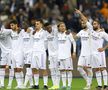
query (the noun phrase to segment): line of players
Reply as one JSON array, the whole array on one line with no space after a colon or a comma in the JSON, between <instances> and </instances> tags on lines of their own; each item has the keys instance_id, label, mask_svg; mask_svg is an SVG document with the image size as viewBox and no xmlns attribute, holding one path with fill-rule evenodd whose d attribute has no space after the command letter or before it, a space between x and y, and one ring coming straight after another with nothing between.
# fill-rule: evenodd
<instances>
[{"instance_id":1,"label":"line of players","mask_svg":"<svg viewBox=\"0 0 108 90\"><path fill-rule=\"evenodd\" d=\"M63 85L63 89L71 90L72 74L73 66L71 50L71 46L73 43L73 57L77 56L76 55L76 44L72 34L73 33L68 32L65 25L64 22L60 22L58 25L52 26L52 25L48 23L44 24L45 30L43 28L43 23L41 19L37 19L35 22L35 30L31 30L25 22L23 24L23 29L19 29L17 21L13 20L10 23L10 25L11 29L6 29L2 27L0 33L0 45L2 52L2 58L0 64L0 88L4 87L4 83L5 69L8 64L10 70L9 77L9 82L7 88L7 89L11 89L12 81L15 73L15 75L17 83L16 89L21 89L25 88L29 80L30 84L30 88L39 89L39 71L41 70L43 75L44 87L42 88L47 89L48 89L48 84L47 86L48 80L48 76L46 68L46 51L48 48L48 52L49 68L50 68L53 85L50 89L58 89L59 85L60 77L62 78ZM107 83L107 73L106 68L105 53L104 51L108 46L107 44L103 49L103 44L104 38L107 42L108 40L108 36L103 29L100 28L100 26L99 22L95 20L92 25L88 22L86 17L78 10L76 8L76 13L80 15L81 19L80 21L83 29L76 35L77 38L81 38L81 53L78 62L78 70L83 77L86 81L87 85L84 89L90 89L91 87L93 72L92 74L92 69L95 69L96 77L98 84L97 90L102 88L102 77L103 75L104 85L104 89L108 90ZM26 68L26 73L25 78L24 80L23 69L24 63ZM34 84L33 85L33 81L31 76L33 76L34 80ZM68 80L68 84L66 86L66 80Z\"/></svg>"}]
</instances>

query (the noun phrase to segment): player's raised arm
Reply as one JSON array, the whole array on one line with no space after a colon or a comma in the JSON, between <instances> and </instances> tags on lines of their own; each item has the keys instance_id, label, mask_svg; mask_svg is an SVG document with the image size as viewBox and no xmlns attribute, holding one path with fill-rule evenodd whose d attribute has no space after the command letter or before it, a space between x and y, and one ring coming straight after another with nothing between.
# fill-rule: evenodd
<instances>
[{"instance_id":1,"label":"player's raised arm","mask_svg":"<svg viewBox=\"0 0 108 90\"><path fill-rule=\"evenodd\" d=\"M93 30L93 27L91 23L87 21L89 20L85 17L87 16L83 16L85 15L80 11L81 10L75 9L75 12L80 15L81 20L85 23L86 23L87 27L89 30Z\"/></svg>"},{"instance_id":2,"label":"player's raised arm","mask_svg":"<svg viewBox=\"0 0 108 90\"><path fill-rule=\"evenodd\" d=\"M86 24L88 20L87 19L81 11L77 9L75 9L75 12L80 15L81 20L85 22Z\"/></svg>"}]
</instances>

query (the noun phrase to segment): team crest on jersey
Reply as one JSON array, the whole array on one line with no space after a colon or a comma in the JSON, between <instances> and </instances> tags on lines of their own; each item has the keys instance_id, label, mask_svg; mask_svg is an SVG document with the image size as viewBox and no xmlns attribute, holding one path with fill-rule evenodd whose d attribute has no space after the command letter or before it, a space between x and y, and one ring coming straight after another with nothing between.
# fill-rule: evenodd
<instances>
[{"instance_id":1,"label":"team crest on jersey","mask_svg":"<svg viewBox=\"0 0 108 90\"><path fill-rule=\"evenodd\" d=\"M59 37L58 41L60 42L58 43L65 43L67 38L66 36L64 37Z\"/></svg>"},{"instance_id":2,"label":"team crest on jersey","mask_svg":"<svg viewBox=\"0 0 108 90\"><path fill-rule=\"evenodd\" d=\"M47 37L48 41L53 41L54 38L55 37L50 35Z\"/></svg>"}]
</instances>

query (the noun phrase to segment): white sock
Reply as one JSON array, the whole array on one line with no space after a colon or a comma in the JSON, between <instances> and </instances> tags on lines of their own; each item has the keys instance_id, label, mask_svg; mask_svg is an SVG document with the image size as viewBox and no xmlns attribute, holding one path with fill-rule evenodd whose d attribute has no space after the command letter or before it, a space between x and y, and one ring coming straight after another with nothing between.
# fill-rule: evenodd
<instances>
[{"instance_id":1,"label":"white sock","mask_svg":"<svg viewBox=\"0 0 108 90\"><path fill-rule=\"evenodd\" d=\"M34 74L35 85L39 85L39 74Z\"/></svg>"},{"instance_id":2,"label":"white sock","mask_svg":"<svg viewBox=\"0 0 108 90\"><path fill-rule=\"evenodd\" d=\"M47 86L48 80L48 76L43 76L44 84L45 85Z\"/></svg>"},{"instance_id":3,"label":"white sock","mask_svg":"<svg viewBox=\"0 0 108 90\"><path fill-rule=\"evenodd\" d=\"M30 77L29 74L29 68L26 68L26 73L25 77L24 86L26 86L28 82Z\"/></svg>"},{"instance_id":4,"label":"white sock","mask_svg":"<svg viewBox=\"0 0 108 90\"><path fill-rule=\"evenodd\" d=\"M108 74L106 70L103 70L102 73L103 77L104 85L107 85L108 84L107 79L108 81Z\"/></svg>"},{"instance_id":5,"label":"white sock","mask_svg":"<svg viewBox=\"0 0 108 90\"><path fill-rule=\"evenodd\" d=\"M87 81L87 74L84 70L83 67L78 67L78 70L82 77Z\"/></svg>"},{"instance_id":6,"label":"white sock","mask_svg":"<svg viewBox=\"0 0 108 90\"><path fill-rule=\"evenodd\" d=\"M26 86L29 80L30 86L33 86L33 82L32 73L32 69L30 68L26 68L26 73L25 77L24 86Z\"/></svg>"},{"instance_id":7,"label":"white sock","mask_svg":"<svg viewBox=\"0 0 108 90\"><path fill-rule=\"evenodd\" d=\"M32 69L30 67L28 71L30 78L29 76L29 80L30 86L33 86L33 79L32 74L33 76L32 71Z\"/></svg>"},{"instance_id":8,"label":"white sock","mask_svg":"<svg viewBox=\"0 0 108 90\"><path fill-rule=\"evenodd\" d=\"M62 82L64 87L66 87L66 72L61 72Z\"/></svg>"},{"instance_id":9,"label":"white sock","mask_svg":"<svg viewBox=\"0 0 108 90\"><path fill-rule=\"evenodd\" d=\"M55 83L56 79L56 74L55 69L52 69L50 70L51 74L52 82L55 87L55 85L56 81Z\"/></svg>"},{"instance_id":10,"label":"white sock","mask_svg":"<svg viewBox=\"0 0 108 90\"><path fill-rule=\"evenodd\" d=\"M17 86L21 86L22 84L21 77L21 73L19 72L15 72L16 82L17 80Z\"/></svg>"},{"instance_id":11,"label":"white sock","mask_svg":"<svg viewBox=\"0 0 108 90\"><path fill-rule=\"evenodd\" d=\"M23 71L20 72L21 76L21 80L23 86L24 79L24 75Z\"/></svg>"},{"instance_id":12,"label":"white sock","mask_svg":"<svg viewBox=\"0 0 108 90\"><path fill-rule=\"evenodd\" d=\"M102 86L102 76L100 71L96 71L95 74L96 74L96 78L98 83L98 86Z\"/></svg>"},{"instance_id":13,"label":"white sock","mask_svg":"<svg viewBox=\"0 0 108 90\"><path fill-rule=\"evenodd\" d=\"M56 78L55 85L58 86L59 86L60 80L60 72L57 68L56 70Z\"/></svg>"},{"instance_id":14,"label":"white sock","mask_svg":"<svg viewBox=\"0 0 108 90\"><path fill-rule=\"evenodd\" d=\"M5 74L5 69L3 68L1 69L0 70L0 78L1 84L0 82L1 86L4 86L4 82Z\"/></svg>"},{"instance_id":15,"label":"white sock","mask_svg":"<svg viewBox=\"0 0 108 90\"><path fill-rule=\"evenodd\" d=\"M9 81L8 86L10 86L11 87L14 76L14 69L10 69L9 72Z\"/></svg>"},{"instance_id":16,"label":"white sock","mask_svg":"<svg viewBox=\"0 0 108 90\"><path fill-rule=\"evenodd\" d=\"M72 71L68 71L67 73L68 79L68 85L70 88L72 81Z\"/></svg>"},{"instance_id":17,"label":"white sock","mask_svg":"<svg viewBox=\"0 0 108 90\"><path fill-rule=\"evenodd\" d=\"M33 77L31 75L29 80L30 86L31 86L35 85L33 83Z\"/></svg>"},{"instance_id":18,"label":"white sock","mask_svg":"<svg viewBox=\"0 0 108 90\"><path fill-rule=\"evenodd\" d=\"M87 84L89 87L92 83L92 79L93 75L92 68L87 68L88 74L87 80Z\"/></svg>"}]
</instances>

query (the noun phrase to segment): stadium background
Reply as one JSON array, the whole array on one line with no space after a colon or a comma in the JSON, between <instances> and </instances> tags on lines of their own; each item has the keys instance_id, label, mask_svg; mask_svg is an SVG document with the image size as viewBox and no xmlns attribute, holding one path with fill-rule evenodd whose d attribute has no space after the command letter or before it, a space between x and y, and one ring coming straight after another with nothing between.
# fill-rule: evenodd
<instances>
[{"instance_id":1,"label":"stadium background","mask_svg":"<svg viewBox=\"0 0 108 90\"><path fill-rule=\"evenodd\" d=\"M33 26L34 22L34 18L43 18L44 23L45 22L49 22L53 24L57 24L60 21L64 21L68 29L69 30L75 35L81 28L78 21L79 16L78 15L74 13L74 9L77 8L81 10L87 17L90 22L95 18L99 19L102 27L106 29L105 30L108 34L108 0L0 0L0 28L3 24L6 25L6 29L8 26L7 21L11 19L17 19L20 26L21 28L22 26L22 22L24 21L28 22L30 26ZM75 77L79 77L79 73L77 71L77 60L78 59L74 60L74 70L73 72ZM80 51L80 40L77 40L77 58L78 58ZM106 49L106 56L108 56L108 52ZM108 62L107 65L108 67Z\"/></svg>"}]
</instances>

